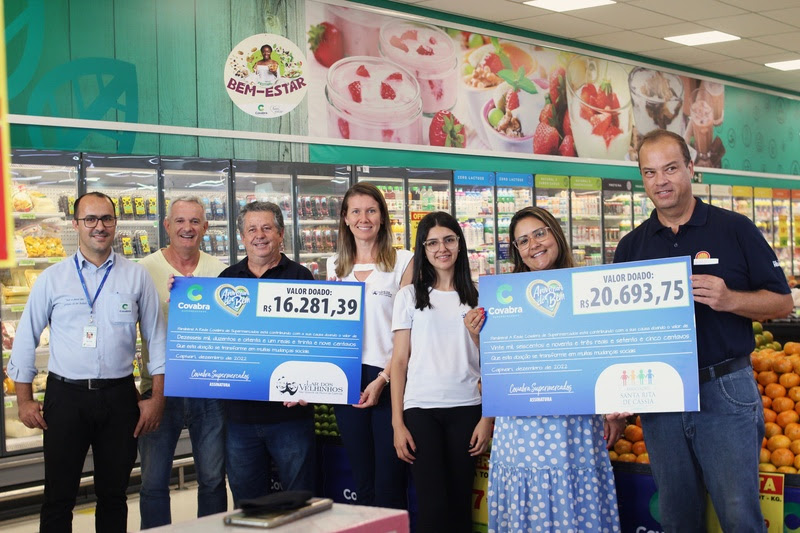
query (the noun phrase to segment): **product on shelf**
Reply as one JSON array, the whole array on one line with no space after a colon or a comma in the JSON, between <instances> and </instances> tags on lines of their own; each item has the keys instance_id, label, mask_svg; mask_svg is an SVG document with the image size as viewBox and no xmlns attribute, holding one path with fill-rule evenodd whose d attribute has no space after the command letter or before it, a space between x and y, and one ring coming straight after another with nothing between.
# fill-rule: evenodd
<instances>
[{"instance_id":1,"label":"product on shelf","mask_svg":"<svg viewBox=\"0 0 800 533\"><path fill-rule=\"evenodd\" d=\"M133 233L133 239L134 253L135 257L139 258L144 257L150 254L149 237L146 230L138 230Z\"/></svg>"},{"instance_id":2,"label":"product on shelf","mask_svg":"<svg viewBox=\"0 0 800 533\"><path fill-rule=\"evenodd\" d=\"M24 276L28 287L32 288L39 275L41 272L40 270L32 269L25 269L24 272Z\"/></svg>"},{"instance_id":3,"label":"product on shelf","mask_svg":"<svg viewBox=\"0 0 800 533\"><path fill-rule=\"evenodd\" d=\"M29 236L23 238L27 257L33 258L48 257L62 257L66 256L61 239L57 237L49 237Z\"/></svg>"},{"instance_id":4,"label":"product on shelf","mask_svg":"<svg viewBox=\"0 0 800 533\"><path fill-rule=\"evenodd\" d=\"M16 393L15 384L13 380L9 376L5 376L3 383L3 389L4 395L13 395Z\"/></svg>"},{"instance_id":5,"label":"product on shelf","mask_svg":"<svg viewBox=\"0 0 800 533\"><path fill-rule=\"evenodd\" d=\"M146 206L147 210L147 219L152 220L158 220L158 205L156 196L152 196L147 198Z\"/></svg>"},{"instance_id":6,"label":"product on shelf","mask_svg":"<svg viewBox=\"0 0 800 533\"><path fill-rule=\"evenodd\" d=\"M18 212L29 212L33 210L33 202L31 196L23 186L17 186L16 191L12 193L11 199L13 211Z\"/></svg>"},{"instance_id":7,"label":"product on shelf","mask_svg":"<svg viewBox=\"0 0 800 533\"><path fill-rule=\"evenodd\" d=\"M133 200L131 196L124 195L119 197L118 203L119 209L119 218L126 220L130 220L134 219L134 213Z\"/></svg>"},{"instance_id":8,"label":"product on shelf","mask_svg":"<svg viewBox=\"0 0 800 533\"><path fill-rule=\"evenodd\" d=\"M47 377L48 373L44 371L40 371L32 380L32 388L34 393L38 392L42 392L46 390Z\"/></svg>"},{"instance_id":9,"label":"product on shelf","mask_svg":"<svg viewBox=\"0 0 800 533\"><path fill-rule=\"evenodd\" d=\"M19 419L14 417L7 411L6 414L7 417L5 421L5 433L7 437L16 438L29 437L43 434L42 430L37 428L32 429L25 426Z\"/></svg>"},{"instance_id":10,"label":"product on shelf","mask_svg":"<svg viewBox=\"0 0 800 533\"><path fill-rule=\"evenodd\" d=\"M54 202L44 194L38 191L30 191L30 196L33 203L33 211L38 214L55 214L60 212Z\"/></svg>"},{"instance_id":11,"label":"product on shelf","mask_svg":"<svg viewBox=\"0 0 800 533\"><path fill-rule=\"evenodd\" d=\"M30 292L30 288L26 286L14 286L2 285L2 291L3 303L9 305L20 304L24 304L27 302Z\"/></svg>"},{"instance_id":12,"label":"product on shelf","mask_svg":"<svg viewBox=\"0 0 800 533\"><path fill-rule=\"evenodd\" d=\"M58 208L61 213L68 217L72 217L74 214L74 205L75 197L72 195L60 195L58 202ZM116 215L118 216L117 202L114 202Z\"/></svg>"},{"instance_id":13,"label":"product on shelf","mask_svg":"<svg viewBox=\"0 0 800 533\"><path fill-rule=\"evenodd\" d=\"M119 253L128 258L134 257L134 253L133 238L131 232L126 230L118 230L114 240L114 250Z\"/></svg>"},{"instance_id":14,"label":"product on shelf","mask_svg":"<svg viewBox=\"0 0 800 533\"><path fill-rule=\"evenodd\" d=\"M14 321L2 321L0 324L0 328L2 328L2 344L3 350L11 350L13 343L15 335L15 325Z\"/></svg>"},{"instance_id":15,"label":"product on shelf","mask_svg":"<svg viewBox=\"0 0 800 533\"><path fill-rule=\"evenodd\" d=\"M143 220L147 219L147 215L146 211L145 200L142 196L136 196L132 198L133 202L133 211L134 219L139 220Z\"/></svg>"}]
</instances>

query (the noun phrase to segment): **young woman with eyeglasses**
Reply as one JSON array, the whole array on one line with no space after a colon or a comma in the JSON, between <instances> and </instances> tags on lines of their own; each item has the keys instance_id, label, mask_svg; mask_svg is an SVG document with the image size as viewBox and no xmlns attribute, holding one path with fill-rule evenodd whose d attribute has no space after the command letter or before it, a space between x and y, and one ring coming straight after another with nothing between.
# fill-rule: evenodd
<instances>
[{"instance_id":1,"label":"young woman with eyeglasses","mask_svg":"<svg viewBox=\"0 0 800 533\"><path fill-rule=\"evenodd\" d=\"M497 417L494 429L489 472L489 488L487 497L490 532L523 531L560 531L605 532L620 531L620 527L613 473L607 450L620 436L624 428L624 420L608 422L598 415L580 416L525 416ZM517 212L511 220L508 233L513 238L510 250L514 265L514 273L574 267L571 252L559 222L547 211L538 207L527 207ZM471 335L478 335L486 317L476 309L468 313L464 321Z\"/></svg>"},{"instance_id":2,"label":"young woman with eyeglasses","mask_svg":"<svg viewBox=\"0 0 800 533\"><path fill-rule=\"evenodd\" d=\"M424 216L417 229L412 284L401 289L395 300L392 327L395 335L392 362L392 420L397 457L411 464L417 496L417 532L472 531L472 489L476 457L487 450L493 419L482 417L481 406L479 356L477 344L462 326L463 316L478 305L478 292L470 277L469 262L462 232L457 221L448 213L436 212Z\"/></svg>"}]
</instances>

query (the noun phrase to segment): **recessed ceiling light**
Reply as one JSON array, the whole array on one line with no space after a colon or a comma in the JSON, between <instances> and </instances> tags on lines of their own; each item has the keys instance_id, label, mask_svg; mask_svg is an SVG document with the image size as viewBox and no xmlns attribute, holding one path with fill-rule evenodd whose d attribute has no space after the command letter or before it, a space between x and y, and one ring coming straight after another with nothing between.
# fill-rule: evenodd
<instances>
[{"instance_id":1,"label":"recessed ceiling light","mask_svg":"<svg viewBox=\"0 0 800 533\"><path fill-rule=\"evenodd\" d=\"M535 7L549 10L557 12L562 12L606 5L615 4L616 2L612 0L530 0L522 3Z\"/></svg>"},{"instance_id":2,"label":"recessed ceiling light","mask_svg":"<svg viewBox=\"0 0 800 533\"><path fill-rule=\"evenodd\" d=\"M800 69L800 59L796 60L784 61L778 62L766 63L765 66L783 71L787 71L796 70Z\"/></svg>"},{"instance_id":3,"label":"recessed ceiling light","mask_svg":"<svg viewBox=\"0 0 800 533\"><path fill-rule=\"evenodd\" d=\"M704 32L668 37L663 38L666 40L689 46L703 45L736 40L740 40L740 37L722 32L718 31L707 31L709 32Z\"/></svg>"}]
</instances>

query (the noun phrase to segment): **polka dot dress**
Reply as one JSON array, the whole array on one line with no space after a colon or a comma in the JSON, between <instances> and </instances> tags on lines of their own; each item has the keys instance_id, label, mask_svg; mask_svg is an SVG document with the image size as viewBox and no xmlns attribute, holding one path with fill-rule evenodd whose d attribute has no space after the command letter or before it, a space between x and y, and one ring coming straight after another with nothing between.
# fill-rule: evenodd
<instances>
[{"instance_id":1,"label":"polka dot dress","mask_svg":"<svg viewBox=\"0 0 800 533\"><path fill-rule=\"evenodd\" d=\"M514 532L620 532L620 527L613 473L603 437L603 422L600 416L507 417L496 418L490 460L488 502L489 531L497 533Z\"/></svg>"}]
</instances>

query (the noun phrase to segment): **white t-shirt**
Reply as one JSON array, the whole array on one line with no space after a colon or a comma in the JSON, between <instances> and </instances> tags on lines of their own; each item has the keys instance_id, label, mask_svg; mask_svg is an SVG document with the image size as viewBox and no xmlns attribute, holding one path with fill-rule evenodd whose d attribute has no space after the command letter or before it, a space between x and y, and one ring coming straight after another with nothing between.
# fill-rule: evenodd
<instances>
[{"instance_id":1,"label":"white t-shirt","mask_svg":"<svg viewBox=\"0 0 800 533\"><path fill-rule=\"evenodd\" d=\"M413 253L407 250L397 250L394 269L390 272L383 272L374 264L358 264L354 266L354 270L343 278L336 278L335 267L338 254L327 259L328 281L358 281L354 275L354 271L372 271L365 281L364 330L362 346L362 363L367 365L384 368L391 358L393 347L392 319L393 305L404 272L413 258Z\"/></svg>"},{"instance_id":2,"label":"white t-shirt","mask_svg":"<svg viewBox=\"0 0 800 533\"><path fill-rule=\"evenodd\" d=\"M479 386L480 375L479 352L463 322L464 316L472 307L460 303L458 292L431 290L430 301L433 307L420 310L415 308L416 299L413 284L400 290L395 300L392 327L393 331L410 329L411 353L408 366L403 408L444 408L482 404Z\"/></svg>"}]
</instances>

